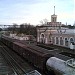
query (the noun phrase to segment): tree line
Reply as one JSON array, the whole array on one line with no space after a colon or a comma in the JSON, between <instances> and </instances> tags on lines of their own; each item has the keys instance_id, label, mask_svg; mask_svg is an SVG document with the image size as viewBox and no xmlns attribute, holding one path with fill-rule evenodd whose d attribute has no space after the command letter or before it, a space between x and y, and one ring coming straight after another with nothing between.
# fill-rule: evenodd
<instances>
[{"instance_id":1,"label":"tree line","mask_svg":"<svg viewBox=\"0 0 75 75\"><path fill-rule=\"evenodd\" d=\"M18 24L13 24L12 26L7 28L6 30L9 31L14 34L15 33L20 34L24 33L22 34L30 35L34 35L32 36L36 37L37 31L36 30L36 26L28 24L24 24L16 25Z\"/></svg>"}]
</instances>

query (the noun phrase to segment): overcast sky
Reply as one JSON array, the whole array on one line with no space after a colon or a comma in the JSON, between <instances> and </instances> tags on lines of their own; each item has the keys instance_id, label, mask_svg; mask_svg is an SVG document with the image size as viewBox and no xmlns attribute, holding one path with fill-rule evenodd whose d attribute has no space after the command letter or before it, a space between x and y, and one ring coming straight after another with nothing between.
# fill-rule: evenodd
<instances>
[{"instance_id":1,"label":"overcast sky","mask_svg":"<svg viewBox=\"0 0 75 75\"><path fill-rule=\"evenodd\" d=\"M72 26L75 20L75 13L74 15L75 11L74 12L75 8L75 0L0 0L0 24L9 24L18 23L16 24L27 23L33 24L35 25L40 24L40 21L46 18L47 19L49 20L47 21L51 21L51 16L54 12L54 5L56 9L55 8L56 12L55 10L56 15L58 15L58 19L56 20L59 22L63 22L61 23L66 24L67 21L67 24L72 24Z\"/></svg>"}]
</instances>

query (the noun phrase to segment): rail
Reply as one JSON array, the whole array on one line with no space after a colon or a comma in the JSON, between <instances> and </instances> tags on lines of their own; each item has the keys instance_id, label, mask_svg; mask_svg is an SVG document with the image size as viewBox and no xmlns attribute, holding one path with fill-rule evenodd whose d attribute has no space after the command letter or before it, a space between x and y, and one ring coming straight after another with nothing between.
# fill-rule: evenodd
<instances>
[{"instance_id":1,"label":"rail","mask_svg":"<svg viewBox=\"0 0 75 75\"><path fill-rule=\"evenodd\" d=\"M5 58L8 63L9 64L10 64L13 69L14 73L16 74L14 75L23 75L21 74L27 75L25 71L17 62L18 61L15 61L11 55L5 50L6 49L2 47L3 49L2 50L2 54L4 58Z\"/></svg>"}]
</instances>

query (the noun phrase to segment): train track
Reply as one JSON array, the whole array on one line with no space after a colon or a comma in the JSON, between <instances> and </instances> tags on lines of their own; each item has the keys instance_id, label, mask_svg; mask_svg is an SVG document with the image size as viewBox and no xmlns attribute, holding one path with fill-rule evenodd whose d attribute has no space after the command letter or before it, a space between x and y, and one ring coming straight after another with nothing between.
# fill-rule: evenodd
<instances>
[{"instance_id":1,"label":"train track","mask_svg":"<svg viewBox=\"0 0 75 75\"><path fill-rule=\"evenodd\" d=\"M22 69L22 66L18 64L17 60L19 59L15 60L10 54L10 52L9 54L5 45L4 47L0 47L2 48L2 52L1 52L3 57L4 57L7 62L12 68L14 72L14 75L27 75L27 73L23 67ZM14 57L16 58L15 55ZM20 62L21 62L21 61L20 60Z\"/></svg>"},{"instance_id":2,"label":"train track","mask_svg":"<svg viewBox=\"0 0 75 75\"><path fill-rule=\"evenodd\" d=\"M6 59L4 59L2 54L1 53L0 51L0 75L15 75L14 72L7 63L8 62L4 60Z\"/></svg>"},{"instance_id":3,"label":"train track","mask_svg":"<svg viewBox=\"0 0 75 75\"><path fill-rule=\"evenodd\" d=\"M12 58L10 54L9 56L9 53L2 47L3 48L2 51L3 49L2 54L4 58L5 58L7 62L12 68L15 74L16 75L24 75L25 74L26 75L26 73L22 68L13 58L13 56Z\"/></svg>"}]
</instances>

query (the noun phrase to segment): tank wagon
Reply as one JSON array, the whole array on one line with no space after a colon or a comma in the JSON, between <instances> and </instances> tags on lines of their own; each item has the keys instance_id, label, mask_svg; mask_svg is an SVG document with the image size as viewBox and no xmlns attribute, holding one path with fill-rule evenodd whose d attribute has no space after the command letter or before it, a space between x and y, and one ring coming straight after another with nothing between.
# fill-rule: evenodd
<instances>
[{"instance_id":1,"label":"tank wagon","mask_svg":"<svg viewBox=\"0 0 75 75\"><path fill-rule=\"evenodd\" d=\"M72 60L70 59L66 61L63 60L56 57L52 57L48 59L46 63L46 65L48 70L53 69L56 75L75 75L75 68L71 66L70 67L67 63L67 61ZM70 62L71 64L71 61ZM74 61L74 63L75 63L75 62Z\"/></svg>"},{"instance_id":2,"label":"tank wagon","mask_svg":"<svg viewBox=\"0 0 75 75\"><path fill-rule=\"evenodd\" d=\"M36 67L38 69L44 72L45 70L46 72L46 63L47 59L53 56L53 55L49 53L49 52L45 50L46 51L42 50L39 50L39 48L37 49L33 47L28 45L29 44L24 44L20 42L13 39L11 39L8 37L3 36L1 39L4 44L11 48L13 49L11 50L13 50L23 57L30 63Z\"/></svg>"}]
</instances>

